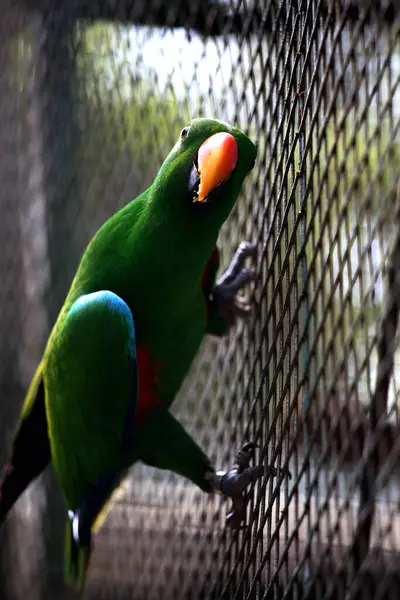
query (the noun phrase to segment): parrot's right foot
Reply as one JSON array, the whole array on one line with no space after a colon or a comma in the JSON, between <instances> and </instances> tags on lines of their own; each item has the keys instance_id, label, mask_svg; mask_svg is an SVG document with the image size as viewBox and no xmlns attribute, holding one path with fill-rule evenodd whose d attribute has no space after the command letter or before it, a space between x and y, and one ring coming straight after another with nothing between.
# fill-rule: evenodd
<instances>
[{"instance_id":1,"label":"parrot's right foot","mask_svg":"<svg viewBox=\"0 0 400 600\"><path fill-rule=\"evenodd\" d=\"M248 500L248 496L246 492L247 487L263 476L266 472L274 478L277 474L277 469L271 465L265 469L262 465L250 467L250 463L254 456L256 444L251 442L244 445L239 451L236 456L234 466L228 471L219 471L208 474L213 487L214 491L232 499L232 506L230 511L226 517L226 522L229 527L233 529L240 529L242 523L246 517L246 508ZM291 476L290 471L288 473L289 479Z\"/></svg>"},{"instance_id":2,"label":"parrot's right foot","mask_svg":"<svg viewBox=\"0 0 400 600\"><path fill-rule=\"evenodd\" d=\"M238 297L237 294L248 284L256 280L256 274L254 270L244 267L245 260L248 258L255 258L257 253L257 246L248 242L241 242L227 270L217 282L212 294L214 304L221 318L231 325L235 323L237 317L244 319L251 315L252 309L250 302L243 298Z\"/></svg>"}]
</instances>

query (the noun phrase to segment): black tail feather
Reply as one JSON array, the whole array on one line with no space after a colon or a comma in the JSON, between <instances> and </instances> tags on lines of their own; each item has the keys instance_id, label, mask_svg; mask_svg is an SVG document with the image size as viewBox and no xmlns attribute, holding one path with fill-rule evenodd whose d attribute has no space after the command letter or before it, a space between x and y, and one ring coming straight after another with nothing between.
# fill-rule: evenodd
<instances>
[{"instance_id":1,"label":"black tail feather","mask_svg":"<svg viewBox=\"0 0 400 600\"><path fill-rule=\"evenodd\" d=\"M0 476L0 523L4 520L8 512L13 505L32 480L36 478L48 464L51 458L50 447L45 409L43 381L39 385L35 402L28 416L22 420L12 447L11 455Z\"/></svg>"}]
</instances>

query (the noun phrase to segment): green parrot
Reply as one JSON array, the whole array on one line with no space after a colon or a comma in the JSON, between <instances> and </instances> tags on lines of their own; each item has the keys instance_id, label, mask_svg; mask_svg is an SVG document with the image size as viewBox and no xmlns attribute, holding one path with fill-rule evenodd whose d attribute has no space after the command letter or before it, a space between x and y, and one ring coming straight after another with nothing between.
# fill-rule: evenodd
<instances>
[{"instance_id":1,"label":"green parrot","mask_svg":"<svg viewBox=\"0 0 400 600\"><path fill-rule=\"evenodd\" d=\"M242 132L221 121L195 118L186 126L149 188L107 221L91 240L82 258L69 292L49 338L43 357L28 391L8 462L3 470L0 486L0 522L29 483L51 462L68 507L66 546L66 574L68 581L83 587L91 550L91 536L109 504L110 497L132 464L139 460L151 466L172 471L189 479L207 493L218 492L232 498L231 524L238 527L245 517L245 488L263 472L262 467L249 467L255 446L249 443L240 451L234 468L227 472L216 472L209 458L169 411L171 405L205 334L224 335L237 318L247 315L251 306L237 298L237 292L254 278L254 271L244 268L244 259L255 254L255 247L247 242L240 245L227 272L215 283L219 260L216 244L219 231L234 205L246 176L255 164L256 146Z\"/></svg>"}]
</instances>

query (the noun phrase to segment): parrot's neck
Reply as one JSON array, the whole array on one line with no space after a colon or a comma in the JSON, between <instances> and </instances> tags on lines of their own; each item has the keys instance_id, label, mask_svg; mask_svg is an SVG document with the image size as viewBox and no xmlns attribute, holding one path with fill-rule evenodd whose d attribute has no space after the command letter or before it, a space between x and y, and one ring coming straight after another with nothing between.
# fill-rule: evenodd
<instances>
[{"instance_id":1,"label":"parrot's neck","mask_svg":"<svg viewBox=\"0 0 400 600\"><path fill-rule=\"evenodd\" d=\"M189 198L184 198L173 189L158 185L154 189L150 188L148 200L141 216L140 231L140 238L146 246L143 250L148 258L148 263L150 268L160 269L159 275L160 279L173 278L177 284L181 278L187 287L191 282L195 285L200 282L202 275L217 241L221 225L225 219L218 214L219 206L193 206ZM164 200L171 197L175 199L168 203ZM137 234L136 228L132 233L135 238Z\"/></svg>"},{"instance_id":2,"label":"parrot's neck","mask_svg":"<svg viewBox=\"0 0 400 600\"><path fill-rule=\"evenodd\" d=\"M166 285L169 280L178 286L181 280L186 287L199 284L202 275L217 241L219 231L218 227L213 226L206 229L202 224L182 221L168 223L166 218L160 217L158 214L154 215L150 213L144 217L143 229L146 233L144 237L147 241L147 246L145 250L146 258L150 269L157 271L157 279Z\"/></svg>"}]
</instances>

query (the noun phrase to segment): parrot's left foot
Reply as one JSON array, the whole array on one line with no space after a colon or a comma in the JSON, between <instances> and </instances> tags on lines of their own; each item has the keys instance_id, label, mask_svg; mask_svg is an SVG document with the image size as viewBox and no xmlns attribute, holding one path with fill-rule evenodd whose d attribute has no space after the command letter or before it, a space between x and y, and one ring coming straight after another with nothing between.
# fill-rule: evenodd
<instances>
[{"instance_id":1,"label":"parrot's left foot","mask_svg":"<svg viewBox=\"0 0 400 600\"><path fill-rule=\"evenodd\" d=\"M227 270L217 282L213 292L213 302L221 318L225 320L230 325L234 325L236 321L237 317L246 318L251 314L251 305L247 300L237 297L238 292L242 290L246 285L256 280L256 274L254 270L244 267L245 260L248 258L255 258L257 253L257 246L248 242L242 242L237 249L231 262Z\"/></svg>"},{"instance_id":2,"label":"parrot's left foot","mask_svg":"<svg viewBox=\"0 0 400 600\"><path fill-rule=\"evenodd\" d=\"M271 466L266 469L262 466L258 466L250 467L250 463L254 456L256 445L255 443L247 443L237 453L233 467L228 472L219 471L210 475L213 485L214 491L232 499L232 507L226 518L226 522L229 527L233 529L241 529L241 523L245 520L248 497L246 494L246 488L251 484L264 475L267 471L270 476L275 477L278 472L276 468ZM287 471L289 479L292 475Z\"/></svg>"}]
</instances>

